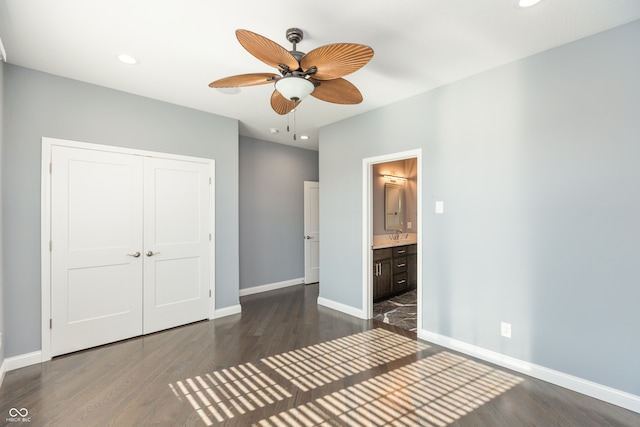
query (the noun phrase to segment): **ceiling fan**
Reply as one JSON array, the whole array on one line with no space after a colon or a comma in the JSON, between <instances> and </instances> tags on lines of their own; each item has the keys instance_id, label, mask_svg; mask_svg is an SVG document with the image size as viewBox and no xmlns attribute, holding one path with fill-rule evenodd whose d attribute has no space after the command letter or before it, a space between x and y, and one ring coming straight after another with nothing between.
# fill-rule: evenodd
<instances>
[{"instance_id":1,"label":"ceiling fan","mask_svg":"<svg viewBox=\"0 0 640 427\"><path fill-rule=\"evenodd\" d=\"M233 88L275 83L275 89L271 97L271 105L274 111L281 115L288 114L309 94L316 98L327 102L339 104L357 104L363 101L361 93L354 85L341 77L361 69L373 56L373 49L365 45L348 43L329 44L315 49L306 54L297 50L297 45L303 38L303 31L297 28L291 28L286 31L286 39L293 44L293 49L289 51L271 40L250 31L241 29L236 30L236 36L241 45L256 58L278 70L280 74L268 73L254 73L231 76L217 80L208 85L212 88Z\"/></svg>"}]
</instances>

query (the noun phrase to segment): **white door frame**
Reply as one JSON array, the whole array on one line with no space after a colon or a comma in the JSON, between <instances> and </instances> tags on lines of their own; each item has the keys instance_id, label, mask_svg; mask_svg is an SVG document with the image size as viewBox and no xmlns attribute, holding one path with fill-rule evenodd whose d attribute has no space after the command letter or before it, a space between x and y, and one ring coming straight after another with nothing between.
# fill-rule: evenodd
<instances>
[{"instance_id":1,"label":"white door frame","mask_svg":"<svg viewBox=\"0 0 640 427\"><path fill-rule=\"evenodd\" d=\"M423 234L422 213L422 149L406 151L373 157L363 159L362 174L363 189L362 196L363 227L362 232L362 273L363 281L362 285L363 311L366 319L371 319L373 315L373 284L372 269L373 263L372 256L373 234L372 194L373 188L373 165L376 164L413 158L417 158L417 329L420 330L422 323L422 238Z\"/></svg>"},{"instance_id":2,"label":"white door frame","mask_svg":"<svg viewBox=\"0 0 640 427\"><path fill-rule=\"evenodd\" d=\"M211 239L210 244L211 251L210 289L209 319L214 319L215 309L215 159L210 159L119 147L45 137L42 137L41 193L41 327L41 340L42 344L41 357L42 363L51 359L51 331L50 327L51 311L51 261L50 257L51 227L51 156L52 146L58 146L135 155L146 157L152 157L173 160L194 161L209 164L211 181L210 190L211 215L210 220Z\"/></svg>"}]
</instances>

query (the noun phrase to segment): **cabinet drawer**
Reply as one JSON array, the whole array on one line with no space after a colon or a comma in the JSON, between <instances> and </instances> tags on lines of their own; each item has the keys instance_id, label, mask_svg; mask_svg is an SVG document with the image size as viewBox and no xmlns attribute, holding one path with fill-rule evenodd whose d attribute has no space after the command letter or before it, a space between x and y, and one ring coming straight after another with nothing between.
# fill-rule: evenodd
<instances>
[{"instance_id":1,"label":"cabinet drawer","mask_svg":"<svg viewBox=\"0 0 640 427\"><path fill-rule=\"evenodd\" d=\"M407 257L403 256L399 257L394 257L393 260L393 271L394 275L395 275L402 272L406 272L407 270Z\"/></svg>"},{"instance_id":2,"label":"cabinet drawer","mask_svg":"<svg viewBox=\"0 0 640 427\"><path fill-rule=\"evenodd\" d=\"M408 281L407 274L405 271L404 273L394 274L393 279L393 293L397 292L402 291L408 288Z\"/></svg>"},{"instance_id":3,"label":"cabinet drawer","mask_svg":"<svg viewBox=\"0 0 640 427\"><path fill-rule=\"evenodd\" d=\"M399 257L406 256L408 253L408 246L399 246L391 248L393 249L393 256L395 257Z\"/></svg>"},{"instance_id":4,"label":"cabinet drawer","mask_svg":"<svg viewBox=\"0 0 640 427\"><path fill-rule=\"evenodd\" d=\"M392 257L392 248L385 248L381 249L377 249L373 250L373 262L377 261L390 258Z\"/></svg>"}]
</instances>

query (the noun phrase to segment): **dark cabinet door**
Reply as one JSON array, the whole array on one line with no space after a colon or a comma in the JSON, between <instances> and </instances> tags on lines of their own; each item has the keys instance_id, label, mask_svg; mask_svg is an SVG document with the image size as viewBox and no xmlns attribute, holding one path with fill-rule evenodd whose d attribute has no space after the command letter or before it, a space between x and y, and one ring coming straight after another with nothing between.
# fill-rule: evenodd
<instances>
[{"instance_id":1,"label":"dark cabinet door","mask_svg":"<svg viewBox=\"0 0 640 427\"><path fill-rule=\"evenodd\" d=\"M386 259L376 262L374 265L374 301L385 297L392 293L392 259Z\"/></svg>"}]
</instances>

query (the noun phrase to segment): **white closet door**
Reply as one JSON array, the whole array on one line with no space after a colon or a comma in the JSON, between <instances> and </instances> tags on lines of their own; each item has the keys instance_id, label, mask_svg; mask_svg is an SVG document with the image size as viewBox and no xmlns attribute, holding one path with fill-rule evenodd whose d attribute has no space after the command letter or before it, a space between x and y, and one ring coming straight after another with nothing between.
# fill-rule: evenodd
<instances>
[{"instance_id":1,"label":"white closet door","mask_svg":"<svg viewBox=\"0 0 640 427\"><path fill-rule=\"evenodd\" d=\"M145 158L144 197L144 334L208 318L210 267L210 217L209 164L195 162Z\"/></svg>"},{"instance_id":2,"label":"white closet door","mask_svg":"<svg viewBox=\"0 0 640 427\"><path fill-rule=\"evenodd\" d=\"M135 336L142 334L142 264L145 256L130 256L142 251L143 236L142 187L143 163L141 157L121 154L54 146L52 150L51 205L52 268L51 275L52 355L63 354Z\"/></svg>"}]
</instances>

